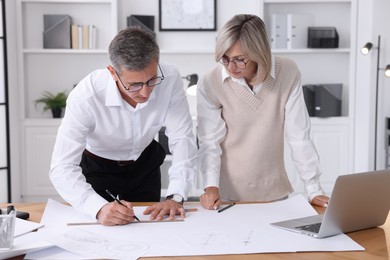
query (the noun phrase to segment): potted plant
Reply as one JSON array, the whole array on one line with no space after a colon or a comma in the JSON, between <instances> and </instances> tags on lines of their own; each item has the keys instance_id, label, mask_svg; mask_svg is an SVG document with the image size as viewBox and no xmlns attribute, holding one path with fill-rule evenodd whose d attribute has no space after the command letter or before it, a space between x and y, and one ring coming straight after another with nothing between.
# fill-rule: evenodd
<instances>
[{"instance_id":1,"label":"potted plant","mask_svg":"<svg viewBox=\"0 0 390 260\"><path fill-rule=\"evenodd\" d=\"M66 91L60 92L54 95L54 94L48 91L44 91L42 94L42 97L36 100L35 101L35 105L42 103L44 104L43 111L46 111L50 109L52 112L53 118L60 118L62 115L62 110L66 107L66 103L67 95Z\"/></svg>"}]
</instances>

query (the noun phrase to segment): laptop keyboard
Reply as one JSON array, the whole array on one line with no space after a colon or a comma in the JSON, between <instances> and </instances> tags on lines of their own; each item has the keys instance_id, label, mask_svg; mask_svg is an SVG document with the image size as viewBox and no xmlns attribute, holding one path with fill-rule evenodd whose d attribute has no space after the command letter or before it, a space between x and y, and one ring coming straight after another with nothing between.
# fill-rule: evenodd
<instances>
[{"instance_id":1,"label":"laptop keyboard","mask_svg":"<svg viewBox=\"0 0 390 260\"><path fill-rule=\"evenodd\" d=\"M313 223L315 224L306 225L295 227L296 229L303 230L315 233L318 233L321 225L321 223Z\"/></svg>"}]
</instances>

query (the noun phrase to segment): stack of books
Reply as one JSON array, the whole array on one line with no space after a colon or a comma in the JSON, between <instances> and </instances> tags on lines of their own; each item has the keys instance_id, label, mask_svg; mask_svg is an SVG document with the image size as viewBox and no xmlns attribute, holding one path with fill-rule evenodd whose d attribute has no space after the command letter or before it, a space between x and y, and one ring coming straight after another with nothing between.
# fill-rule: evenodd
<instances>
[{"instance_id":1,"label":"stack of books","mask_svg":"<svg viewBox=\"0 0 390 260\"><path fill-rule=\"evenodd\" d=\"M96 38L97 30L96 26L92 25L84 25L72 24L72 18L68 15L60 15L45 14L44 17L43 46L45 48L70 49L96 49Z\"/></svg>"},{"instance_id":2,"label":"stack of books","mask_svg":"<svg viewBox=\"0 0 390 260\"><path fill-rule=\"evenodd\" d=\"M72 24L71 29L71 45L72 49L96 49L96 38L97 30L96 26L92 25L84 25Z\"/></svg>"}]
</instances>

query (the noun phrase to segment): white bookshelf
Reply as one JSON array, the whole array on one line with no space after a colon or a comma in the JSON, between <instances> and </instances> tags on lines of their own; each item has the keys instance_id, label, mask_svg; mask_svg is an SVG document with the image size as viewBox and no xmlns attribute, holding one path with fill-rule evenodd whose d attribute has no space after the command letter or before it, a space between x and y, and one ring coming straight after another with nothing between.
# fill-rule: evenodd
<instances>
[{"instance_id":1,"label":"white bookshelf","mask_svg":"<svg viewBox=\"0 0 390 260\"><path fill-rule=\"evenodd\" d=\"M45 89L55 92L66 90L70 91L79 80L94 69L106 67L109 62L107 55L108 44L118 31L126 26L126 17L132 14L155 15L157 40L161 49L161 61L175 65L183 76L194 73L201 76L215 65L214 54L214 47L216 32L158 32L158 1L152 1L145 7L145 2L135 0L17 0L15 6L16 14L17 52L18 102L21 107L19 115L21 147L14 150L12 156L20 157L25 162L21 167L22 193L24 201L29 201L55 194L49 187L47 176L50 150L55 142L53 138L60 121L51 118L50 112L43 113L35 108L34 102ZM339 49L274 49L273 54L290 57L296 61L302 73L303 84L330 83L343 83L342 117L312 118L312 136L320 154L323 173L322 182L329 193L338 174L353 172L353 165L355 70L355 63L357 24L357 0L261 0L238 2L234 0L217 0L217 30L235 13L256 13L267 22L271 13L309 13L314 15L317 26L335 26L339 34ZM92 50L54 49L43 49L43 14L69 14L76 24L94 24L98 29L97 49ZM302 191L300 181L296 179L295 169L292 164L286 147L286 167L296 191ZM201 180L198 175L197 184L189 196L201 195ZM38 139L45 152L40 155L35 153L32 146L36 144ZM169 155L162 169L164 177L170 162ZM38 188L31 187L29 181L36 181L42 185ZM196 103L189 97L192 112L196 111Z\"/></svg>"}]
</instances>

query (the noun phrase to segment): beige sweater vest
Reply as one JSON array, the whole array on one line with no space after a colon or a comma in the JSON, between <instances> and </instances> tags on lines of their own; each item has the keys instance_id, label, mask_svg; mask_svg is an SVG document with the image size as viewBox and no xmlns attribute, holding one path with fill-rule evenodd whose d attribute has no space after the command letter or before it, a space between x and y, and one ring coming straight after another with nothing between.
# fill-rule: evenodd
<instances>
[{"instance_id":1,"label":"beige sweater vest","mask_svg":"<svg viewBox=\"0 0 390 260\"><path fill-rule=\"evenodd\" d=\"M204 78L205 91L211 103L221 108L221 115L226 124L227 134L221 144L222 151L221 160L220 185L220 192L224 200L245 201L271 201L283 198L293 191L284 167L284 128L285 106L290 94L300 80L300 73L296 65L292 60L280 57L275 57L275 80L270 76L264 81L261 89L255 96L246 89L228 78L222 84L221 73L222 66L218 66L207 74Z\"/></svg>"}]
</instances>

